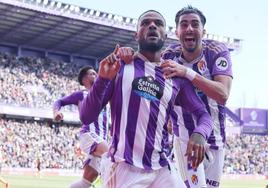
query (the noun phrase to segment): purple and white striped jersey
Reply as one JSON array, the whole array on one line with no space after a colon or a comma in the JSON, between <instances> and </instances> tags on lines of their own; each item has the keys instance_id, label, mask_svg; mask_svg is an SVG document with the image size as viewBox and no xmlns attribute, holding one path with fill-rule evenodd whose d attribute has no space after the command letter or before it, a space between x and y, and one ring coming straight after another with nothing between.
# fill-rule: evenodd
<instances>
[{"instance_id":1,"label":"purple and white striped jersey","mask_svg":"<svg viewBox=\"0 0 268 188\"><path fill-rule=\"evenodd\" d=\"M107 140L109 131L109 121L110 115L108 105L104 107L104 108L100 113L96 120L90 124L83 124L80 131L80 134L87 132L94 132L105 140ZM73 104L79 107L80 106L80 102L87 96L88 92L89 91L83 90L72 93L73 94L69 95L55 101L54 106L53 104L53 109L59 110L64 106Z\"/></svg>"},{"instance_id":2,"label":"purple and white striped jersey","mask_svg":"<svg viewBox=\"0 0 268 188\"><path fill-rule=\"evenodd\" d=\"M172 59L185 66L187 66L208 79L213 80L213 77L217 75L226 75L232 77L232 64L229 51L227 47L222 43L212 40L203 40L202 44L203 46L203 52L200 57L189 63L184 60L181 55L181 48L180 44L175 44L168 47L165 54L163 58L166 59ZM226 140L225 135L225 106L219 104L214 100L206 96L202 91L195 87L196 94L201 98L205 105L212 118L213 122L213 130L208 140L208 143L212 149L218 149L218 147L223 147ZM172 112L173 122L175 125L174 129L174 133L182 139L187 141L192 133L196 126L196 121L192 115L183 109L179 107L175 107L173 114Z\"/></svg>"},{"instance_id":3,"label":"purple and white striped jersey","mask_svg":"<svg viewBox=\"0 0 268 188\"><path fill-rule=\"evenodd\" d=\"M117 162L124 161L129 164L147 170L154 169L159 169L164 166L168 165L167 152L169 151L167 125L171 110L174 103L182 105L185 109L198 114L200 127L195 131L207 138L211 132L211 119L200 99L196 95L191 84L188 80L181 78L164 79L162 70L159 64L146 61L144 57L136 57L132 64L127 65L121 62L120 70L115 79L111 81L100 77L98 77L91 89L89 95L85 98L81 104L80 113L80 118L82 122L87 123L92 121L100 109L109 101L111 106L112 126L112 141L110 149L110 154L113 162ZM89 107L94 106L94 109ZM94 112L87 112L90 110Z\"/></svg>"}]
</instances>

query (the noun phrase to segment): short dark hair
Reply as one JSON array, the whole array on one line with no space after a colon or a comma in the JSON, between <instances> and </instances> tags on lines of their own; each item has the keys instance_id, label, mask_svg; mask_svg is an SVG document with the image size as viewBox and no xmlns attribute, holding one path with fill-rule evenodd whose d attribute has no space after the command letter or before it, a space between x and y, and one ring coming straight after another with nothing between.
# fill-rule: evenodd
<instances>
[{"instance_id":1,"label":"short dark hair","mask_svg":"<svg viewBox=\"0 0 268 188\"><path fill-rule=\"evenodd\" d=\"M79 81L80 85L83 85L82 81L84 77L87 73L87 71L93 69L93 70L95 69L91 66L84 66L86 67L82 67L79 72L78 77L78 83Z\"/></svg>"},{"instance_id":2,"label":"short dark hair","mask_svg":"<svg viewBox=\"0 0 268 188\"><path fill-rule=\"evenodd\" d=\"M160 15L163 19L165 23L166 26L166 21L163 15L159 12L155 10L151 10L153 9L149 10L148 10L144 12L140 15L138 19L138 24L142 16L149 12L154 12Z\"/></svg>"},{"instance_id":3,"label":"short dark hair","mask_svg":"<svg viewBox=\"0 0 268 188\"><path fill-rule=\"evenodd\" d=\"M187 5L189 6L185 7L178 11L175 17L175 22L177 27L178 25L178 24L180 17L181 16L185 14L189 14L193 13L198 15L200 18L202 25L204 26L206 22L206 18L202 12L198 9L191 6L192 5Z\"/></svg>"}]
</instances>

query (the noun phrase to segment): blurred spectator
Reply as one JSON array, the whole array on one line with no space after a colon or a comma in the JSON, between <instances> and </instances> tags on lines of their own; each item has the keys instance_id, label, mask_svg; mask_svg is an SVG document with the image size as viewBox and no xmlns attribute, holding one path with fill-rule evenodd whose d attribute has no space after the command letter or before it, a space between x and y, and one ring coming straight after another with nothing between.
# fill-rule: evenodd
<instances>
[{"instance_id":1,"label":"blurred spectator","mask_svg":"<svg viewBox=\"0 0 268 188\"><path fill-rule=\"evenodd\" d=\"M234 135L227 138L227 146L225 158L225 162L224 173L231 174L264 174L266 166L268 163L268 136L241 134L243 135Z\"/></svg>"},{"instance_id":2,"label":"blurred spectator","mask_svg":"<svg viewBox=\"0 0 268 188\"><path fill-rule=\"evenodd\" d=\"M79 147L78 136L79 128L77 127L66 125L56 125L46 122L29 121L23 120L0 119L0 148L2 148L3 159L2 164L3 167L15 167L36 168L36 158L44 159L41 168L55 168L72 169L76 170L82 168L82 163L85 157ZM231 174L264 174L268 161L268 136L250 135L234 135L236 136L227 137L227 145L224 169L224 173Z\"/></svg>"},{"instance_id":3,"label":"blurred spectator","mask_svg":"<svg viewBox=\"0 0 268 188\"><path fill-rule=\"evenodd\" d=\"M84 159L83 153L77 152L78 138L79 129L80 128L66 125L63 126L61 125L50 126L48 122L41 122L21 120L0 119L0 147L3 151L2 153L5 160L1 163L3 167L13 167L36 168L36 159L39 158L43 161L41 164L41 169L48 168L60 168L67 169L82 168L82 164ZM54 131L57 126L58 131Z\"/></svg>"},{"instance_id":4,"label":"blurred spectator","mask_svg":"<svg viewBox=\"0 0 268 188\"><path fill-rule=\"evenodd\" d=\"M40 156L40 160L45 159L41 164L41 168L53 168L76 169L82 168L82 163L84 156L79 147L77 134L80 128L66 125L62 126L54 125L53 123L21 120L0 119L0 148L2 148L2 167L17 167L36 168L36 159ZM80 89L76 79L79 69L84 65L80 65L73 63L69 63L47 59L24 57L19 58L13 55L0 53L0 83L1 87L0 98L0 103L5 104L29 107L51 109L51 106L55 100ZM225 160L224 173L233 174L263 174L268 168L268 136L246 135L236 135L227 138L227 146ZM69 106L64 108L73 111L77 108L73 106Z\"/></svg>"},{"instance_id":5,"label":"blurred spectator","mask_svg":"<svg viewBox=\"0 0 268 188\"><path fill-rule=\"evenodd\" d=\"M24 57L19 58L8 54L4 54L0 53L0 82L1 88L0 99L0 103L24 106L28 107L45 108L51 108L51 104L57 99L79 89L80 86L77 83L76 79L78 72L82 65L78 65L74 63L69 63L47 59ZM72 110L75 108L69 106Z\"/></svg>"}]
</instances>

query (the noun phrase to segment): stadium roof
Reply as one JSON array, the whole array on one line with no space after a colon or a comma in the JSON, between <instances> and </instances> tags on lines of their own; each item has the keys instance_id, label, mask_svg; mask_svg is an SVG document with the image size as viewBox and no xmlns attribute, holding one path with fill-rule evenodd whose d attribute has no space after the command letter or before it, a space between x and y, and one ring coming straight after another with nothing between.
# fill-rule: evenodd
<instances>
[{"instance_id":1,"label":"stadium roof","mask_svg":"<svg viewBox=\"0 0 268 188\"><path fill-rule=\"evenodd\" d=\"M104 57L112 51L117 43L123 46L129 46L135 49L137 45L134 39L135 26L137 22L136 19L85 8L50 0L0 0L0 44L11 44L23 47L31 47L48 51L69 53L70 55L83 56L88 56L98 58ZM211 38L225 42L231 51L236 50L241 47L241 40L228 37L223 37L216 35L207 34L205 38ZM175 29L172 27L168 27L168 36L167 45L176 39L174 33Z\"/></svg>"}]
</instances>

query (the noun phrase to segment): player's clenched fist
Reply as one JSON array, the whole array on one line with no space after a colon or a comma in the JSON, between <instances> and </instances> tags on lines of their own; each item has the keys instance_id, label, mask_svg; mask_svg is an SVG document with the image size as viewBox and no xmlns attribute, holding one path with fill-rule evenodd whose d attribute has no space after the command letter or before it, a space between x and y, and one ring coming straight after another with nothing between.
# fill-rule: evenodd
<instances>
[{"instance_id":1,"label":"player's clenched fist","mask_svg":"<svg viewBox=\"0 0 268 188\"><path fill-rule=\"evenodd\" d=\"M62 113L57 111L58 112L54 112L53 115L53 117L55 121L61 121L63 118L63 114Z\"/></svg>"}]
</instances>

